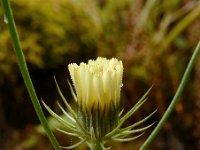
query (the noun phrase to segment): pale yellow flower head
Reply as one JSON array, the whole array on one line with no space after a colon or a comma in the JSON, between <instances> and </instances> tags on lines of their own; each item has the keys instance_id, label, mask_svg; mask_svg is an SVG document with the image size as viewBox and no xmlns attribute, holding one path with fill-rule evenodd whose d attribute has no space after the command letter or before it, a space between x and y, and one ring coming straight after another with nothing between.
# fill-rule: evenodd
<instances>
[{"instance_id":1,"label":"pale yellow flower head","mask_svg":"<svg viewBox=\"0 0 200 150\"><path fill-rule=\"evenodd\" d=\"M78 65L74 63L68 65L68 67L72 80L75 89L75 93L70 83L69 84L72 95L77 104L76 110L72 109L71 107L63 95L56 81L56 86L61 97L64 103L67 108L67 112L59 103L58 105L66 118L61 117L55 113L44 103L44 105L51 115L58 121L67 127L67 131L58 128L58 132L59 131L68 135L74 136L80 139L81 141L73 145L66 147L61 147L64 149L71 149L76 147L86 142L91 150L96 150L111 149L104 147L108 140L112 140L116 141L121 142L131 141L136 139L142 135L144 131L154 124L149 125L145 127L135 129L135 127L143 123L152 116L154 112L149 115L143 119L127 127L122 127L125 121L138 109L139 109L146 100L150 89L145 93L142 97L127 113L123 115L123 110L120 109L120 93L122 85L123 66L121 61L115 58L109 59L99 57L95 60L89 60L88 63L81 63ZM132 137L127 137L133 134L134 132L136 135Z\"/></svg>"},{"instance_id":2,"label":"pale yellow flower head","mask_svg":"<svg viewBox=\"0 0 200 150\"><path fill-rule=\"evenodd\" d=\"M77 96L77 100L78 104L82 109L87 110L89 110L93 108L99 108L103 110L109 107L114 104L115 106L119 106L120 93L122 85L122 83L123 67L122 62L115 58L109 59L99 57L95 60L89 60L87 64L85 63L80 63L80 65L78 65L74 63L68 65L68 68L74 85Z\"/></svg>"}]
</instances>

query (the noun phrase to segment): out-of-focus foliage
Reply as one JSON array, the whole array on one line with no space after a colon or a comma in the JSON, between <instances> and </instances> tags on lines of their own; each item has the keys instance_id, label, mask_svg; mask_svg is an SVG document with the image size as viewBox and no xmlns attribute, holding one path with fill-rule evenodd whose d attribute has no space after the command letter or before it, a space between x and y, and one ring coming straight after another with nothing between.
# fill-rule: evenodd
<instances>
[{"instance_id":1,"label":"out-of-focus foliage","mask_svg":"<svg viewBox=\"0 0 200 150\"><path fill-rule=\"evenodd\" d=\"M59 64L63 63L66 59L66 55L78 53L82 50L87 53L88 52L94 50L98 37L101 31L100 25L96 19L85 10L83 4L78 1L67 1L61 0L57 1L33 0L22 0L18 1L11 1L17 26L18 31L20 36L22 47L24 51L28 63L40 68L45 67L52 67ZM11 69L12 63L16 64L16 60L14 58L8 31L6 26L1 20L1 40L0 45L2 50L1 53L1 61L4 62L4 65L9 67L0 67L1 68L6 68L4 72L8 72L8 74L11 74L13 70ZM1 10L1 17L3 15Z\"/></svg>"},{"instance_id":2,"label":"out-of-focus foliage","mask_svg":"<svg viewBox=\"0 0 200 150\"><path fill-rule=\"evenodd\" d=\"M65 84L66 72L67 63L74 62L87 61L88 58L95 58L96 56L117 57L123 61L125 70L124 73L122 100L123 106L128 109L135 103L137 98L139 97L153 84L155 85L143 110L139 111L131 121L136 121L156 108L158 108L158 113L154 120L159 120L169 104L176 90L187 63L195 46L200 39L200 0L164 0L162 1L156 0L52 0L11 0L13 11L23 50L31 72L37 90L41 97L48 98L53 101L56 91L52 88L54 85L52 75L58 75L58 80ZM177 149L182 147L196 149L200 148L199 143L200 128L199 103L200 98L199 75L200 63L197 63L195 70L183 96L181 97L182 101L178 104L174 113L153 146L153 149ZM21 112L21 107L27 108L23 114L34 115L33 111L30 112L26 104L28 100L20 75L10 38L7 26L3 21L3 14L2 7L0 7L0 89L0 111L5 110L0 115L0 120L15 127L15 123L23 124L31 120L29 117L13 117L15 113Z\"/></svg>"}]
</instances>

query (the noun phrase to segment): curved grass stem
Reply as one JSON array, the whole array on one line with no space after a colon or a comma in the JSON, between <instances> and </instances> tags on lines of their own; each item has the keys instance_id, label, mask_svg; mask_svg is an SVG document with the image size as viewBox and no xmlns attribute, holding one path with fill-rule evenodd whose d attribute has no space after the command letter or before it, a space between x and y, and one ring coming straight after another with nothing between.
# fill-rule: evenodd
<instances>
[{"instance_id":1,"label":"curved grass stem","mask_svg":"<svg viewBox=\"0 0 200 150\"><path fill-rule=\"evenodd\" d=\"M167 109L165 113L158 124L155 128L151 134L143 144L140 149L140 150L144 150L148 148L148 147L156 137L159 132L163 126L164 124L167 120L174 109L179 99L180 95L181 95L188 80L190 75L196 59L200 51L200 40L196 48L195 49L193 54L190 60L183 76L176 93L172 100L172 101Z\"/></svg>"},{"instance_id":2,"label":"curved grass stem","mask_svg":"<svg viewBox=\"0 0 200 150\"><path fill-rule=\"evenodd\" d=\"M44 128L52 144L56 150L60 150L59 144L58 143L48 124L47 120L45 117L40 104L37 96L33 85L31 80L27 66L25 60L21 47L17 31L16 30L15 22L13 16L12 11L9 0L2 0L2 5L4 10L4 14L6 18L6 23L7 23L9 28L10 34L13 44L17 58L19 67L25 83L27 89L33 105L38 117Z\"/></svg>"}]
</instances>

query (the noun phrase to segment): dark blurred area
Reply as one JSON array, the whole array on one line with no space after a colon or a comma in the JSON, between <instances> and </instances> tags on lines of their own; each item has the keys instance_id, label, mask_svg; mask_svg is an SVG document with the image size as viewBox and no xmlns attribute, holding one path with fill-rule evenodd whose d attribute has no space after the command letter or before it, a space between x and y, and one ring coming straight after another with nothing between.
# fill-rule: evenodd
<instances>
[{"instance_id":1,"label":"dark blurred area","mask_svg":"<svg viewBox=\"0 0 200 150\"><path fill-rule=\"evenodd\" d=\"M124 72L122 94L121 98L122 106L127 112L147 90L152 85L154 85L147 102L132 117L126 124L130 124L143 118L152 112L157 109L156 114L145 124L149 124L160 119L169 105L175 93L188 62L196 45L200 39L200 0L194 0L118 0L16 0L11 0L11 4L22 47L28 66L32 80L39 98L43 99L56 113L61 113L56 104L60 99L54 83L54 76L56 77L61 88L67 99L71 102L72 97L66 79L70 79L67 65L73 62L78 63L90 59L94 59L99 56L110 58L115 57L123 61L124 67ZM7 25L4 21L4 16L1 4L0 7L0 98L0 150L49 150L53 149L45 135L37 132L35 128L39 123L38 119L32 105L21 76L11 41ZM200 149L200 56L196 63L189 81L180 100L165 126L161 131L156 139L150 147L153 150L196 150ZM122 149L126 150L137 149L144 142L155 126L154 126L140 138L132 142L124 143L111 143L113 149ZM59 141L63 145L68 145L75 140L56 132L55 133ZM77 149L88 149L84 146ZM46 116L50 115L44 109Z\"/></svg>"}]
</instances>

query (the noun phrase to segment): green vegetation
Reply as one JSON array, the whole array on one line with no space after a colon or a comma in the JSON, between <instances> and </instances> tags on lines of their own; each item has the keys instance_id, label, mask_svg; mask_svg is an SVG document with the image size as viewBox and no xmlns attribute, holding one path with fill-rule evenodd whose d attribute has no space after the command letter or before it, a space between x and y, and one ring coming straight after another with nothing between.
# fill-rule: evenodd
<instances>
[{"instance_id":1,"label":"green vegetation","mask_svg":"<svg viewBox=\"0 0 200 150\"><path fill-rule=\"evenodd\" d=\"M22 47L38 95L48 101L49 104L53 105L58 97L53 81L53 75L55 74L58 82L62 82L61 88L67 88L66 77L68 73L66 68L68 63L73 62L87 61L90 58L96 58L97 56L112 57L116 57L122 60L125 66L122 94L123 105L128 110L144 92L149 87L154 83L154 87L145 106L144 106L129 123L134 122L142 118L142 116L158 108L157 116L153 120L159 120L168 106L179 84L184 71L194 49L200 39L199 35L200 21L200 1L194 1L168 0L162 1L153 0L144 2L139 0L132 1L130 0L117 1L113 0L67 0L11 0L11 4ZM28 102L28 97L21 78L6 22L3 12L2 7L0 7L0 85L1 89L0 94L0 130L4 131L9 130L17 130L26 128L29 124L38 123L38 121L32 121L35 114L32 107ZM180 102L176 106L175 111L155 142L152 147L163 149L163 148L176 149L175 145L181 146L186 148L198 149L198 146L200 130L198 122L200 121L198 100L199 100L200 80L199 61L198 61L183 95ZM3 136L7 136L7 132L3 132L0 136L0 142L4 140ZM66 91L65 94L67 98L72 97ZM136 140L131 146L138 145ZM169 143L174 143L172 147L168 147ZM13 143L12 148L18 144ZM3 142L6 146L10 144ZM142 141L138 141L141 146ZM162 140L165 135L166 139ZM158 143L161 143L160 148ZM22 113L22 106L24 109Z\"/></svg>"}]
</instances>

